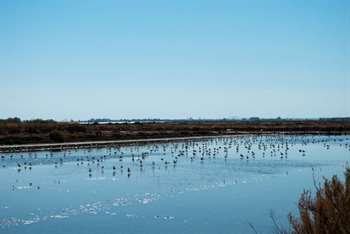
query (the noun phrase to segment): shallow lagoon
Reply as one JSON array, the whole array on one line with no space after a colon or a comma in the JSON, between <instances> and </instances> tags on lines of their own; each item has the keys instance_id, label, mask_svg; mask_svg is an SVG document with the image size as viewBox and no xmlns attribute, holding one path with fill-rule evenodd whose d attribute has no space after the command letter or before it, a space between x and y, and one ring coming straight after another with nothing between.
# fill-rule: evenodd
<instances>
[{"instance_id":1,"label":"shallow lagoon","mask_svg":"<svg viewBox=\"0 0 350 234\"><path fill-rule=\"evenodd\" d=\"M288 228L287 213L296 212L298 198L304 188L313 188L313 178L320 181L323 176L329 177L334 174L342 176L350 158L350 136L280 136L247 136L225 137L154 144L132 145L119 147L115 146L103 148L66 150L58 152L41 152L6 154L1 154L0 169L0 233L42 234L53 233L68 233L72 234L85 233L212 233L254 233L250 224L260 233L270 233L275 229L270 216L272 212L279 225Z\"/></svg>"}]
</instances>

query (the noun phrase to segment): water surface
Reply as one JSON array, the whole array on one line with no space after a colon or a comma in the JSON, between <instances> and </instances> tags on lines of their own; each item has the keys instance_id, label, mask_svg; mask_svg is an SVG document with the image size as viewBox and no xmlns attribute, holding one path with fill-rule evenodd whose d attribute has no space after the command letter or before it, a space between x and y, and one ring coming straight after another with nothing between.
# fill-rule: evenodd
<instances>
[{"instance_id":1,"label":"water surface","mask_svg":"<svg viewBox=\"0 0 350 234\"><path fill-rule=\"evenodd\" d=\"M297 211L297 201L304 188L313 189L313 178L320 182L323 176L328 177L337 173L341 178L350 158L350 136L239 136L154 144L134 145L120 147L116 146L102 148L65 150L58 152L41 152L1 154L0 169L0 233L40 234L55 233L83 234L110 233L237 233L254 233L250 224L261 233L270 233L275 229L270 216L272 212L281 227L288 227L287 213Z\"/></svg>"}]
</instances>

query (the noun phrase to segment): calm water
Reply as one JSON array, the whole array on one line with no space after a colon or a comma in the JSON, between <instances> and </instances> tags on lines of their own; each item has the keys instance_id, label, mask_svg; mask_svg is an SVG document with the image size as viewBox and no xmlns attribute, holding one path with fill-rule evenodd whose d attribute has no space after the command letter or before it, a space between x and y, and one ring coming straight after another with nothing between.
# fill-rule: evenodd
<instances>
[{"instance_id":1,"label":"calm water","mask_svg":"<svg viewBox=\"0 0 350 234\"><path fill-rule=\"evenodd\" d=\"M254 233L249 224L253 225L261 233L270 233L275 229L269 214L273 213L279 224L288 228L287 215L290 211L296 212L298 198L304 188L313 188L313 176L318 180L336 174L343 178L343 172L350 159L350 136L241 136L236 137L157 144L136 145L132 146L69 150L58 152L48 152L1 154L0 169L0 233L41 234L67 233L72 234L87 233L91 234L140 233Z\"/></svg>"}]
</instances>

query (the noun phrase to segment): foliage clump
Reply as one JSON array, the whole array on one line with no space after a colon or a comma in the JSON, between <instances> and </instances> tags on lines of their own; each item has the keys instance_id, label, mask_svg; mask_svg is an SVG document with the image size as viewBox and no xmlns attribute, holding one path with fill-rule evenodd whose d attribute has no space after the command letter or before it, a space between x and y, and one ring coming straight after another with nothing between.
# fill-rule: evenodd
<instances>
[{"instance_id":1,"label":"foliage clump","mask_svg":"<svg viewBox=\"0 0 350 234\"><path fill-rule=\"evenodd\" d=\"M331 180L325 179L323 185L324 186L316 186L316 192L315 197L312 197L310 191L304 191L301 196L298 204L299 212L299 218L294 217L291 213L288 217L292 227L291 233L296 234L350 234L350 168L347 168L345 174L345 182L340 181L337 176L333 176Z\"/></svg>"},{"instance_id":2,"label":"foliage clump","mask_svg":"<svg viewBox=\"0 0 350 234\"><path fill-rule=\"evenodd\" d=\"M49 137L52 141L57 142L64 142L65 138L63 133L62 132L57 130L52 130L54 131L50 132Z\"/></svg>"}]
</instances>

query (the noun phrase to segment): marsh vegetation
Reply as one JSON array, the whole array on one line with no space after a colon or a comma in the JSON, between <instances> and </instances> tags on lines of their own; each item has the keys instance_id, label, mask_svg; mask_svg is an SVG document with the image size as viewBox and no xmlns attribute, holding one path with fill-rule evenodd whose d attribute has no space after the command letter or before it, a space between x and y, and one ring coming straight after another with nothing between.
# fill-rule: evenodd
<instances>
[{"instance_id":1,"label":"marsh vegetation","mask_svg":"<svg viewBox=\"0 0 350 234\"><path fill-rule=\"evenodd\" d=\"M200 136L233 135L249 133L260 134L278 133L301 134L343 134L350 133L350 119L334 119L312 120L286 120L282 119L266 120L215 120L201 121L193 120L154 122L145 122L98 124L81 124L77 122L56 122L52 120L42 120L22 121L17 118L0 121L0 145L14 144L37 143L67 142L82 141L114 140L129 139L141 139L158 138L177 137Z\"/></svg>"}]
</instances>

